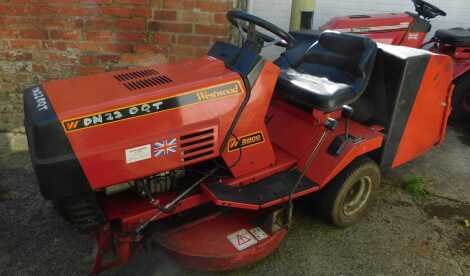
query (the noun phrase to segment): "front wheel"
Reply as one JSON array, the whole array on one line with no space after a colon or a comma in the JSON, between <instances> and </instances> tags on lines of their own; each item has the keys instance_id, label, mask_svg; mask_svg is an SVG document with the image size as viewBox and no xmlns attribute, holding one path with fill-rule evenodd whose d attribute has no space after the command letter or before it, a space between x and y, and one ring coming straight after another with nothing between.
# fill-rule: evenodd
<instances>
[{"instance_id":1,"label":"front wheel","mask_svg":"<svg viewBox=\"0 0 470 276\"><path fill-rule=\"evenodd\" d=\"M357 222L366 214L371 202L373 201L375 193L380 185L381 178L380 169L374 161L366 157L362 157L354 161L337 176L322 190L314 196L317 209L322 216L335 225L341 227L347 227Z\"/></svg>"}]
</instances>

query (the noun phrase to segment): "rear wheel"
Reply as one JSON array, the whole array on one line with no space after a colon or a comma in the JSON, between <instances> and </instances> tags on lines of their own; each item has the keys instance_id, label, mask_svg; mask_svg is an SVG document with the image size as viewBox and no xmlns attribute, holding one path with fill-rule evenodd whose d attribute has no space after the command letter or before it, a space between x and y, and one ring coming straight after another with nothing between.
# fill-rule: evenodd
<instances>
[{"instance_id":1,"label":"rear wheel","mask_svg":"<svg viewBox=\"0 0 470 276\"><path fill-rule=\"evenodd\" d=\"M464 120L465 119L470 118L470 72L456 82L456 86L453 94L452 101L452 108L453 108L452 112L451 119L458 121Z\"/></svg>"},{"instance_id":2,"label":"rear wheel","mask_svg":"<svg viewBox=\"0 0 470 276\"><path fill-rule=\"evenodd\" d=\"M336 177L322 190L315 195L315 202L320 215L336 226L345 227L353 224L360 220L367 212L368 208L375 197L375 191L379 188L381 176L379 167L374 161L366 157L362 157L354 161Z\"/></svg>"}]
</instances>

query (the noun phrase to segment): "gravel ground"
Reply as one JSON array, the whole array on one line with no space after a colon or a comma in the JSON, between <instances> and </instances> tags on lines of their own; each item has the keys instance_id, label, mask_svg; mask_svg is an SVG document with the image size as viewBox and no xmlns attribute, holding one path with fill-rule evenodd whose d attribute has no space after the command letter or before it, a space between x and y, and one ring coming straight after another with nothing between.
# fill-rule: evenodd
<instances>
[{"instance_id":1,"label":"gravel ground","mask_svg":"<svg viewBox=\"0 0 470 276\"><path fill-rule=\"evenodd\" d=\"M470 218L470 208L464 201L470 202L468 183L469 176L468 163L470 146L466 145L469 140L463 130L450 130L446 144L421 158L391 173L386 173L376 204L362 222L346 229L339 229L324 223L311 214L308 208L296 207L294 226L276 253L257 264L226 274L231 275L450 275L470 275L470 229L464 227L462 221ZM57 216L50 203L41 198L27 152L26 138L20 134L0 134L0 237L0 275L87 275L93 261L93 242L88 237L79 235ZM184 270L158 251L137 256L125 267L109 271L104 275L203 275L199 273ZM400 186L408 174L425 176L428 188L436 195L414 201Z\"/></svg>"}]
</instances>

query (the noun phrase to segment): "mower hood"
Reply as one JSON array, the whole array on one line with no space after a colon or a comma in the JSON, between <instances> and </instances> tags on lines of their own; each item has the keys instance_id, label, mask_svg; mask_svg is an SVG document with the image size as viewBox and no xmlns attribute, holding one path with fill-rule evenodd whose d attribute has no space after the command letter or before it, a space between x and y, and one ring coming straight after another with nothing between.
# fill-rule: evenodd
<instances>
[{"instance_id":1,"label":"mower hood","mask_svg":"<svg viewBox=\"0 0 470 276\"><path fill-rule=\"evenodd\" d=\"M31 157L42 187L55 187L41 189L46 198L54 198L56 193L63 195L68 193L57 187L63 187L73 193L72 184L58 183L57 179L77 179L77 190L84 190L83 186L92 187L96 189L146 176L159 171L166 171L203 160L213 158L218 154L221 141L228 129L244 97L244 86L239 74L226 68L223 61L209 56L166 65L125 70L50 82L28 89L24 93L25 127L27 131ZM188 157L170 152L163 157L158 155L157 145L168 145L187 136L194 140L195 135L205 135L211 138L211 148L203 147L187 150ZM65 174L59 178L56 174Z\"/></svg>"},{"instance_id":2,"label":"mower hood","mask_svg":"<svg viewBox=\"0 0 470 276\"><path fill-rule=\"evenodd\" d=\"M63 120L77 117L87 114L92 114L108 110L113 110L117 107L124 107L151 101L155 99L170 97L175 94L183 93L199 87L203 87L223 81L229 74L232 78L237 78L236 74L228 70L220 60L207 57L200 59L160 66L117 71L113 72L48 82L43 85L43 89L59 119Z\"/></svg>"}]
</instances>

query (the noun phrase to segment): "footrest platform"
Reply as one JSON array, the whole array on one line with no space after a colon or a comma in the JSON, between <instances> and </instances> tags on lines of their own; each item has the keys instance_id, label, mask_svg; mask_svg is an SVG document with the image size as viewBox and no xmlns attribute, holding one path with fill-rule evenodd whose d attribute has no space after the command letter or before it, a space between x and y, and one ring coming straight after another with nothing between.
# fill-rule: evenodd
<instances>
[{"instance_id":1,"label":"footrest platform","mask_svg":"<svg viewBox=\"0 0 470 276\"><path fill-rule=\"evenodd\" d=\"M210 196L216 205L255 210L266 208L279 204L288 200L289 195L301 174L296 170L289 170L272 176L255 183L241 187L235 187L221 184L216 182L207 184L203 186L203 190ZM296 189L293 198L298 197L319 189L319 185L304 177Z\"/></svg>"}]
</instances>

